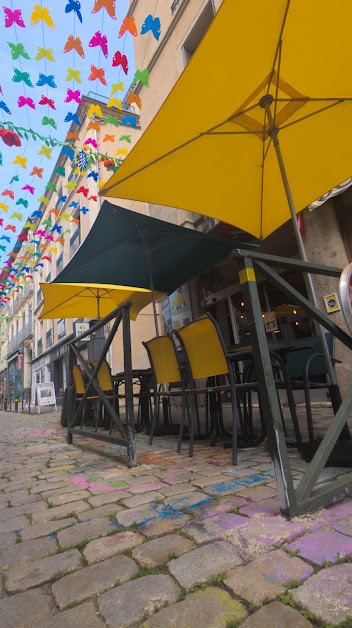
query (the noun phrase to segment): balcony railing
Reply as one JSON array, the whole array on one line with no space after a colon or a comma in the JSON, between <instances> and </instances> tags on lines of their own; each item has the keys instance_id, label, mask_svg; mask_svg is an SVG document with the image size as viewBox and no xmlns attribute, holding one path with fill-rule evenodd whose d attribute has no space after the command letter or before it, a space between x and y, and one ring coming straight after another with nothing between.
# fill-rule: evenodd
<instances>
[{"instance_id":1,"label":"balcony railing","mask_svg":"<svg viewBox=\"0 0 352 628\"><path fill-rule=\"evenodd\" d=\"M12 316L14 312L18 309L27 296L33 289L32 285L31 284L27 284L18 296L8 308L8 316Z\"/></svg>"},{"instance_id":2,"label":"balcony railing","mask_svg":"<svg viewBox=\"0 0 352 628\"><path fill-rule=\"evenodd\" d=\"M90 98L94 100L97 100L105 104L107 104L110 98L91 91L89 91L87 95L89 99ZM123 111L134 113L135 113L135 107L132 105L122 102L122 107Z\"/></svg>"},{"instance_id":3,"label":"balcony railing","mask_svg":"<svg viewBox=\"0 0 352 628\"><path fill-rule=\"evenodd\" d=\"M171 11L172 15L176 12L177 8L181 1L182 0L173 0L172 4L171 5Z\"/></svg>"},{"instance_id":4,"label":"balcony railing","mask_svg":"<svg viewBox=\"0 0 352 628\"><path fill-rule=\"evenodd\" d=\"M25 340L28 336L32 335L32 323L28 322L12 339L8 341L7 350L8 350L8 354Z\"/></svg>"}]
</instances>

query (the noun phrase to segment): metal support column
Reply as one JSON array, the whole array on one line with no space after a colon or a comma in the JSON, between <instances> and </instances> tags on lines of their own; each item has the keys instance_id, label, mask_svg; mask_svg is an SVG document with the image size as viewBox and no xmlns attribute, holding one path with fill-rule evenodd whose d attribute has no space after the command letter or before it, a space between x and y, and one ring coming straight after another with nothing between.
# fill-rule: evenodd
<instances>
[{"instance_id":1,"label":"metal support column","mask_svg":"<svg viewBox=\"0 0 352 628\"><path fill-rule=\"evenodd\" d=\"M129 310L125 309L122 312L122 321L123 337L124 341L123 345L124 359L125 396L126 412L126 432L127 450L128 466L131 468L137 466L135 446L135 433L134 416L133 393L132 368L131 343L130 326Z\"/></svg>"}]
</instances>

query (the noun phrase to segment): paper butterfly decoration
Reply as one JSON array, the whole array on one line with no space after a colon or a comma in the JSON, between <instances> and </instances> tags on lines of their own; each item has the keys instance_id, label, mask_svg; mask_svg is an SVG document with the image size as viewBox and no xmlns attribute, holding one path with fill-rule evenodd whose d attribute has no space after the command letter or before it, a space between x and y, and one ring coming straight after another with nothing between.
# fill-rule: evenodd
<instances>
[{"instance_id":1,"label":"paper butterfly decoration","mask_svg":"<svg viewBox=\"0 0 352 628\"><path fill-rule=\"evenodd\" d=\"M34 25L42 21L48 26L52 29L55 29L55 26L49 11L47 7L46 7L38 4L34 5L32 14L30 20L31 25Z\"/></svg>"},{"instance_id":2,"label":"paper butterfly decoration","mask_svg":"<svg viewBox=\"0 0 352 628\"><path fill-rule=\"evenodd\" d=\"M80 126L80 121L76 113L68 112L64 119L65 122L69 122L73 121L74 122L79 126Z\"/></svg>"},{"instance_id":3,"label":"paper butterfly decoration","mask_svg":"<svg viewBox=\"0 0 352 628\"><path fill-rule=\"evenodd\" d=\"M31 81L30 76L28 72L22 72L18 69L14 67L14 76L12 77L12 81L15 82L19 82L23 81L28 87L34 87L32 82Z\"/></svg>"},{"instance_id":4,"label":"paper butterfly decoration","mask_svg":"<svg viewBox=\"0 0 352 628\"><path fill-rule=\"evenodd\" d=\"M49 240L53 242L54 242L54 237L51 235L46 235L45 238L45 240Z\"/></svg>"},{"instance_id":5,"label":"paper butterfly decoration","mask_svg":"<svg viewBox=\"0 0 352 628\"><path fill-rule=\"evenodd\" d=\"M59 215L60 211L54 208L50 210L50 213L52 213L57 216Z\"/></svg>"},{"instance_id":6,"label":"paper butterfly decoration","mask_svg":"<svg viewBox=\"0 0 352 628\"><path fill-rule=\"evenodd\" d=\"M77 90L73 91L72 89L68 88L67 91L67 95L64 102L70 102L74 101L78 104L80 104L82 102L80 90Z\"/></svg>"},{"instance_id":7,"label":"paper butterfly decoration","mask_svg":"<svg viewBox=\"0 0 352 628\"><path fill-rule=\"evenodd\" d=\"M31 186L28 184L27 184L21 189L29 191L33 196L35 189L35 188Z\"/></svg>"},{"instance_id":8,"label":"paper butterfly decoration","mask_svg":"<svg viewBox=\"0 0 352 628\"><path fill-rule=\"evenodd\" d=\"M144 86L149 87L149 72L148 68L143 69L145 70L141 70L137 69L134 76L132 83L133 84L137 83L139 80Z\"/></svg>"},{"instance_id":9,"label":"paper butterfly decoration","mask_svg":"<svg viewBox=\"0 0 352 628\"><path fill-rule=\"evenodd\" d=\"M20 108L25 106L26 105L33 109L35 109L36 106L32 98L27 97L23 96L19 96L18 101L17 100L19 109Z\"/></svg>"},{"instance_id":10,"label":"paper butterfly decoration","mask_svg":"<svg viewBox=\"0 0 352 628\"><path fill-rule=\"evenodd\" d=\"M70 51L74 50L83 58L85 57L83 48L81 40L79 37L74 38L71 34L68 38L66 43L64 47L64 53L70 52Z\"/></svg>"},{"instance_id":11,"label":"paper butterfly decoration","mask_svg":"<svg viewBox=\"0 0 352 628\"><path fill-rule=\"evenodd\" d=\"M37 154L46 156L49 159L51 159L53 149L48 147L44 144L43 144L41 148L38 152Z\"/></svg>"},{"instance_id":12,"label":"paper butterfly decoration","mask_svg":"<svg viewBox=\"0 0 352 628\"><path fill-rule=\"evenodd\" d=\"M89 208L82 206L78 211L83 213L85 215L89 210Z\"/></svg>"},{"instance_id":13,"label":"paper butterfly decoration","mask_svg":"<svg viewBox=\"0 0 352 628\"><path fill-rule=\"evenodd\" d=\"M133 91L131 91L128 95L126 99L126 104L131 104L136 103L136 104L141 110L142 106L142 102L140 97Z\"/></svg>"},{"instance_id":14,"label":"paper butterfly decoration","mask_svg":"<svg viewBox=\"0 0 352 628\"><path fill-rule=\"evenodd\" d=\"M0 109L4 110L4 111L10 115L11 115L11 111L10 110L4 101L0 101Z\"/></svg>"},{"instance_id":15,"label":"paper butterfly decoration","mask_svg":"<svg viewBox=\"0 0 352 628\"><path fill-rule=\"evenodd\" d=\"M123 21L118 34L119 39L126 31L130 32L133 36L137 37L137 26L136 28L135 18L132 16L126 16Z\"/></svg>"},{"instance_id":16,"label":"paper butterfly decoration","mask_svg":"<svg viewBox=\"0 0 352 628\"><path fill-rule=\"evenodd\" d=\"M81 72L80 70L76 70L68 66L67 71L66 81L70 81L71 80L75 81L79 84L81 84Z\"/></svg>"},{"instance_id":17,"label":"paper butterfly decoration","mask_svg":"<svg viewBox=\"0 0 352 628\"><path fill-rule=\"evenodd\" d=\"M99 177L98 173L93 171L91 171L87 176L87 178L93 178L94 181L97 182Z\"/></svg>"},{"instance_id":18,"label":"paper butterfly decoration","mask_svg":"<svg viewBox=\"0 0 352 628\"><path fill-rule=\"evenodd\" d=\"M10 217L10 219L14 218L20 221L22 221L23 217L21 213L14 212Z\"/></svg>"},{"instance_id":19,"label":"paper butterfly decoration","mask_svg":"<svg viewBox=\"0 0 352 628\"><path fill-rule=\"evenodd\" d=\"M57 129L57 126L55 120L46 116L45 115L42 119L42 125L46 126L46 125L50 126L55 129Z\"/></svg>"},{"instance_id":20,"label":"paper butterfly decoration","mask_svg":"<svg viewBox=\"0 0 352 628\"><path fill-rule=\"evenodd\" d=\"M77 132L69 131L68 131L66 136L66 140L68 141L71 140L79 141L79 136Z\"/></svg>"},{"instance_id":21,"label":"paper butterfly decoration","mask_svg":"<svg viewBox=\"0 0 352 628\"><path fill-rule=\"evenodd\" d=\"M71 207L75 207L73 208L77 209L79 205L79 202L76 202L72 201L69 205L68 207L70 208Z\"/></svg>"},{"instance_id":22,"label":"paper butterfly decoration","mask_svg":"<svg viewBox=\"0 0 352 628\"><path fill-rule=\"evenodd\" d=\"M92 63L91 68L91 72L88 78L89 81L99 80L103 85L107 86L107 84L105 76L105 69L103 68L98 68L94 65Z\"/></svg>"},{"instance_id":23,"label":"paper butterfly decoration","mask_svg":"<svg viewBox=\"0 0 352 628\"><path fill-rule=\"evenodd\" d=\"M133 128L136 129L137 127L137 118L126 114L122 120L121 121L121 126L124 126L129 125Z\"/></svg>"},{"instance_id":24,"label":"paper butterfly decoration","mask_svg":"<svg viewBox=\"0 0 352 628\"><path fill-rule=\"evenodd\" d=\"M146 18L142 26L141 31L141 35L145 34L151 31L153 34L156 40L159 40L161 32L161 23L159 18L158 17L154 18L150 13Z\"/></svg>"},{"instance_id":25,"label":"paper butterfly decoration","mask_svg":"<svg viewBox=\"0 0 352 628\"><path fill-rule=\"evenodd\" d=\"M89 189L84 187L85 186L80 186L77 190L77 194L81 193L87 198L89 191Z\"/></svg>"},{"instance_id":26,"label":"paper butterfly decoration","mask_svg":"<svg viewBox=\"0 0 352 628\"><path fill-rule=\"evenodd\" d=\"M119 139L119 141L128 141L126 142L131 143L131 136L129 135L122 135Z\"/></svg>"},{"instance_id":27,"label":"paper butterfly decoration","mask_svg":"<svg viewBox=\"0 0 352 628\"><path fill-rule=\"evenodd\" d=\"M2 202L0 202L0 210L2 210L6 213L8 212L9 206L10 205L7 205ZM1 220L3 220L2 218Z\"/></svg>"},{"instance_id":28,"label":"paper butterfly decoration","mask_svg":"<svg viewBox=\"0 0 352 628\"><path fill-rule=\"evenodd\" d=\"M49 107L55 110L56 109L55 105L54 100L50 99L47 97L43 95L42 95L41 99L39 102L40 105L49 105Z\"/></svg>"},{"instance_id":29,"label":"paper butterfly decoration","mask_svg":"<svg viewBox=\"0 0 352 628\"><path fill-rule=\"evenodd\" d=\"M12 26L14 24L20 27L24 28L25 26L24 22L23 21L21 9L17 9L13 10L7 7L3 7L5 15L5 27L8 28Z\"/></svg>"},{"instance_id":30,"label":"paper butterfly decoration","mask_svg":"<svg viewBox=\"0 0 352 628\"><path fill-rule=\"evenodd\" d=\"M40 72L39 77L39 78L36 84L36 85L41 87L47 84L48 86L53 88L57 88L54 77L53 75L49 75L47 76L41 73Z\"/></svg>"},{"instance_id":31,"label":"paper butterfly decoration","mask_svg":"<svg viewBox=\"0 0 352 628\"><path fill-rule=\"evenodd\" d=\"M121 65L121 66L123 70L126 75L128 74L128 60L125 54L124 56L120 51L116 51L113 58L112 65L113 67L117 67Z\"/></svg>"},{"instance_id":32,"label":"paper butterfly decoration","mask_svg":"<svg viewBox=\"0 0 352 628\"><path fill-rule=\"evenodd\" d=\"M93 117L91 116L95 115L101 118L103 117L103 113L101 108L100 105L96 105L92 104L89 108L87 114L88 117Z\"/></svg>"},{"instance_id":33,"label":"paper butterfly decoration","mask_svg":"<svg viewBox=\"0 0 352 628\"><path fill-rule=\"evenodd\" d=\"M68 0L68 3L65 8L65 13L69 13L73 11L77 16L80 22L82 23L82 17L80 9L81 9L81 5L79 1L77 0Z\"/></svg>"},{"instance_id":34,"label":"paper butterfly decoration","mask_svg":"<svg viewBox=\"0 0 352 628\"><path fill-rule=\"evenodd\" d=\"M70 215L65 212L62 212L61 217L62 219L66 220L70 220Z\"/></svg>"},{"instance_id":35,"label":"paper butterfly decoration","mask_svg":"<svg viewBox=\"0 0 352 628\"><path fill-rule=\"evenodd\" d=\"M51 182L49 182L45 187L46 190L51 190L55 192L57 192L57 189L55 184Z\"/></svg>"},{"instance_id":36,"label":"paper butterfly decoration","mask_svg":"<svg viewBox=\"0 0 352 628\"><path fill-rule=\"evenodd\" d=\"M123 108L121 101L121 100L116 98L110 97L107 103L107 107L115 107L119 109L120 110L124 109Z\"/></svg>"},{"instance_id":37,"label":"paper butterfly decoration","mask_svg":"<svg viewBox=\"0 0 352 628\"><path fill-rule=\"evenodd\" d=\"M62 166L60 166L55 169L54 174L58 174L63 177L65 177L65 168Z\"/></svg>"},{"instance_id":38,"label":"paper butterfly decoration","mask_svg":"<svg viewBox=\"0 0 352 628\"><path fill-rule=\"evenodd\" d=\"M100 11L104 7L108 14L112 19L116 20L115 7L115 0L95 0L94 5L92 12L92 13L96 13Z\"/></svg>"},{"instance_id":39,"label":"paper butterfly decoration","mask_svg":"<svg viewBox=\"0 0 352 628\"><path fill-rule=\"evenodd\" d=\"M119 125L119 121L115 117L108 114L108 115L105 116L105 124L112 124L113 126L118 127Z\"/></svg>"},{"instance_id":40,"label":"paper butterfly decoration","mask_svg":"<svg viewBox=\"0 0 352 628\"><path fill-rule=\"evenodd\" d=\"M20 165L23 169L26 169L27 167L27 162L28 158L23 157L19 155L17 155L15 159L12 163L16 165L16 164Z\"/></svg>"},{"instance_id":41,"label":"paper butterfly decoration","mask_svg":"<svg viewBox=\"0 0 352 628\"><path fill-rule=\"evenodd\" d=\"M29 204L28 200L25 199L21 197L22 198L19 198L16 202L16 206L21 205L22 205L26 208L28 208L28 204Z\"/></svg>"},{"instance_id":42,"label":"paper butterfly decoration","mask_svg":"<svg viewBox=\"0 0 352 628\"><path fill-rule=\"evenodd\" d=\"M125 155L125 156L127 155L129 151L128 152L128 148L120 148L116 151L115 156L117 157L121 155Z\"/></svg>"},{"instance_id":43,"label":"paper butterfly decoration","mask_svg":"<svg viewBox=\"0 0 352 628\"><path fill-rule=\"evenodd\" d=\"M48 206L49 202L49 198L48 200L44 195L40 195L42 196L39 196L37 200L38 200L38 202L42 203L46 206Z\"/></svg>"},{"instance_id":44,"label":"paper butterfly decoration","mask_svg":"<svg viewBox=\"0 0 352 628\"><path fill-rule=\"evenodd\" d=\"M6 226L5 229L6 230L10 230L14 233L16 233L16 227L13 225L10 224Z\"/></svg>"},{"instance_id":45,"label":"paper butterfly decoration","mask_svg":"<svg viewBox=\"0 0 352 628\"><path fill-rule=\"evenodd\" d=\"M46 234L44 230L38 230L34 233L37 235L41 235L40 236L44 237Z\"/></svg>"},{"instance_id":46,"label":"paper butterfly decoration","mask_svg":"<svg viewBox=\"0 0 352 628\"><path fill-rule=\"evenodd\" d=\"M48 49L38 46L38 51L36 57L35 55L35 60L40 60L45 59L51 62L52 62L56 61L53 55L53 49L48 48Z\"/></svg>"},{"instance_id":47,"label":"paper butterfly decoration","mask_svg":"<svg viewBox=\"0 0 352 628\"><path fill-rule=\"evenodd\" d=\"M96 202L97 202L97 198L99 198L95 195L92 195L88 197L88 201L91 200L95 201Z\"/></svg>"},{"instance_id":48,"label":"paper butterfly decoration","mask_svg":"<svg viewBox=\"0 0 352 628\"><path fill-rule=\"evenodd\" d=\"M94 129L95 130L98 132L100 129L100 123L97 121L99 120L90 120L87 126L87 131L90 130ZM108 123L107 120L106 123Z\"/></svg>"},{"instance_id":49,"label":"paper butterfly decoration","mask_svg":"<svg viewBox=\"0 0 352 628\"><path fill-rule=\"evenodd\" d=\"M30 60L30 58L28 54L25 50L24 48L24 44L20 42L16 44L9 42L7 42L9 47L10 47L11 52L11 56L13 60L17 60L18 58L22 56L24 58L28 60Z\"/></svg>"},{"instance_id":50,"label":"paper butterfly decoration","mask_svg":"<svg viewBox=\"0 0 352 628\"><path fill-rule=\"evenodd\" d=\"M87 139L84 143L84 145L90 145L97 149L98 147L97 141L93 138L87 138Z\"/></svg>"},{"instance_id":51,"label":"paper butterfly decoration","mask_svg":"<svg viewBox=\"0 0 352 628\"><path fill-rule=\"evenodd\" d=\"M75 156L74 150L68 146L64 146L62 150L62 155L67 155L71 161L74 159L74 154Z\"/></svg>"},{"instance_id":52,"label":"paper butterfly decoration","mask_svg":"<svg viewBox=\"0 0 352 628\"><path fill-rule=\"evenodd\" d=\"M112 135L106 134L103 139L103 142L114 142L115 140L115 135Z\"/></svg>"},{"instance_id":53,"label":"paper butterfly decoration","mask_svg":"<svg viewBox=\"0 0 352 628\"><path fill-rule=\"evenodd\" d=\"M4 240L8 242L12 241L11 240L11 238L7 236L3 235L2 235L0 239L0 240ZM6 294L6 292L2 292L2 294ZM5 250L5 249L6 248L2 249Z\"/></svg>"},{"instance_id":54,"label":"paper butterfly decoration","mask_svg":"<svg viewBox=\"0 0 352 628\"><path fill-rule=\"evenodd\" d=\"M107 38L104 34L103 36L100 31L97 31L90 40L89 43L89 47L95 47L100 46L101 49L103 53L106 58L108 57L108 43Z\"/></svg>"},{"instance_id":55,"label":"paper butterfly decoration","mask_svg":"<svg viewBox=\"0 0 352 628\"><path fill-rule=\"evenodd\" d=\"M121 82L117 83L113 83L111 86L111 96L113 96L115 95L117 91L124 91L125 89L124 82Z\"/></svg>"}]
</instances>

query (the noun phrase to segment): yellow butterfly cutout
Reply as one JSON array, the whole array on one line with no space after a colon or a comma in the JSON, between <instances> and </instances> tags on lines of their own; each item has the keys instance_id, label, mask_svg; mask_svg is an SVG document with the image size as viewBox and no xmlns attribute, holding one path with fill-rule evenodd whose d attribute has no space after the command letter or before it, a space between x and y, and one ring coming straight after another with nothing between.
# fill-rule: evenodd
<instances>
[{"instance_id":1,"label":"yellow butterfly cutout","mask_svg":"<svg viewBox=\"0 0 352 628\"><path fill-rule=\"evenodd\" d=\"M49 199L43 195L41 195L37 200L42 203L47 207L49 203Z\"/></svg>"},{"instance_id":2,"label":"yellow butterfly cutout","mask_svg":"<svg viewBox=\"0 0 352 628\"><path fill-rule=\"evenodd\" d=\"M41 7L39 4L34 5L32 14L30 20L31 25L34 25L41 21L46 22L44 23L52 29L55 29L55 26L48 9L46 6Z\"/></svg>"},{"instance_id":3,"label":"yellow butterfly cutout","mask_svg":"<svg viewBox=\"0 0 352 628\"><path fill-rule=\"evenodd\" d=\"M18 221L22 221L23 217L21 213L14 212L10 217L10 219L14 219L13 218L20 220Z\"/></svg>"},{"instance_id":4,"label":"yellow butterfly cutout","mask_svg":"<svg viewBox=\"0 0 352 628\"><path fill-rule=\"evenodd\" d=\"M66 220L70 220L71 216L68 214L64 212L63 211L60 217L62 219Z\"/></svg>"},{"instance_id":5,"label":"yellow butterfly cutout","mask_svg":"<svg viewBox=\"0 0 352 628\"><path fill-rule=\"evenodd\" d=\"M117 91L124 91L125 89L124 82L119 82L119 83L111 85L111 96L115 95Z\"/></svg>"},{"instance_id":6,"label":"yellow butterfly cutout","mask_svg":"<svg viewBox=\"0 0 352 628\"><path fill-rule=\"evenodd\" d=\"M128 148L121 148L117 150L115 155L116 157L120 155L127 155L129 151L128 152Z\"/></svg>"},{"instance_id":7,"label":"yellow butterfly cutout","mask_svg":"<svg viewBox=\"0 0 352 628\"><path fill-rule=\"evenodd\" d=\"M51 159L53 149L48 147L44 144L43 144L40 150L37 154L46 156L49 159Z\"/></svg>"},{"instance_id":8,"label":"yellow butterfly cutout","mask_svg":"<svg viewBox=\"0 0 352 628\"><path fill-rule=\"evenodd\" d=\"M10 206L5 204L1 202L0 203L0 210L3 210L6 214L8 211L9 207Z\"/></svg>"},{"instance_id":9,"label":"yellow butterfly cutout","mask_svg":"<svg viewBox=\"0 0 352 628\"><path fill-rule=\"evenodd\" d=\"M92 104L89 108L87 114L88 117L93 117L91 116L96 115L101 118L103 117L102 109L101 109L100 105L94 105Z\"/></svg>"},{"instance_id":10,"label":"yellow butterfly cutout","mask_svg":"<svg viewBox=\"0 0 352 628\"><path fill-rule=\"evenodd\" d=\"M28 158L22 157L21 155L17 155L15 159L12 163L16 165L20 165L23 169L26 169L27 167L27 162Z\"/></svg>"},{"instance_id":11,"label":"yellow butterfly cutout","mask_svg":"<svg viewBox=\"0 0 352 628\"><path fill-rule=\"evenodd\" d=\"M72 182L74 181L70 181L63 187L66 188L67 188L73 191L76 189L77 185L77 183Z\"/></svg>"},{"instance_id":12,"label":"yellow butterfly cutout","mask_svg":"<svg viewBox=\"0 0 352 628\"><path fill-rule=\"evenodd\" d=\"M97 187L99 187L99 188L104 186L106 182L104 180L100 180L98 184L97 183Z\"/></svg>"},{"instance_id":13,"label":"yellow butterfly cutout","mask_svg":"<svg viewBox=\"0 0 352 628\"><path fill-rule=\"evenodd\" d=\"M54 247L50 247L48 250L48 252L50 252L57 253L58 251L58 247L52 246Z\"/></svg>"},{"instance_id":14,"label":"yellow butterfly cutout","mask_svg":"<svg viewBox=\"0 0 352 628\"><path fill-rule=\"evenodd\" d=\"M79 166L77 166L73 172L73 174L80 174L81 171Z\"/></svg>"},{"instance_id":15,"label":"yellow butterfly cutout","mask_svg":"<svg viewBox=\"0 0 352 628\"><path fill-rule=\"evenodd\" d=\"M80 70L76 70L68 66L67 71L66 81L71 81L71 80L75 81L79 84L81 84L81 72Z\"/></svg>"},{"instance_id":16,"label":"yellow butterfly cutout","mask_svg":"<svg viewBox=\"0 0 352 628\"><path fill-rule=\"evenodd\" d=\"M27 250L30 255L33 255L34 251L35 253L34 248L28 248Z\"/></svg>"},{"instance_id":17,"label":"yellow butterfly cutout","mask_svg":"<svg viewBox=\"0 0 352 628\"><path fill-rule=\"evenodd\" d=\"M120 99L116 98L110 97L107 104L107 107L115 107L122 111L123 108Z\"/></svg>"},{"instance_id":18,"label":"yellow butterfly cutout","mask_svg":"<svg viewBox=\"0 0 352 628\"><path fill-rule=\"evenodd\" d=\"M46 59L49 61L54 62L55 60L54 56L53 55L53 49L48 48L48 49L38 46L38 51L36 57L35 55L35 60L39 60Z\"/></svg>"}]
</instances>

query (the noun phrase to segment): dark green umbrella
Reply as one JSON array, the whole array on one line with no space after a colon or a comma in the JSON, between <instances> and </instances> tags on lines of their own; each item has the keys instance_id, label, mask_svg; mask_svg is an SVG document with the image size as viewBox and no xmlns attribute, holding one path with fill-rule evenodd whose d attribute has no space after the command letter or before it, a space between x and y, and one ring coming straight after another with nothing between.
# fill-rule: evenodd
<instances>
[{"instance_id":1,"label":"dark green umbrella","mask_svg":"<svg viewBox=\"0 0 352 628\"><path fill-rule=\"evenodd\" d=\"M55 279L53 283L102 283L135 286L165 292L169 294L195 276L228 257L234 248L250 248L257 246L214 236L159 220L104 201L96 220L86 239L68 264Z\"/></svg>"}]
</instances>

